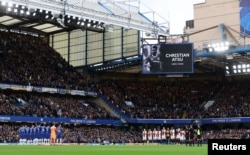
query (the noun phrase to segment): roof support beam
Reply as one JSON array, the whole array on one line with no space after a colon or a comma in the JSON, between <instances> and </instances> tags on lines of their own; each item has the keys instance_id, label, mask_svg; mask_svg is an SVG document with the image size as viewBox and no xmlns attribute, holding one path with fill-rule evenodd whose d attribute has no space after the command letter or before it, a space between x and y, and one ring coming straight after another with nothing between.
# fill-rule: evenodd
<instances>
[{"instance_id":1,"label":"roof support beam","mask_svg":"<svg viewBox=\"0 0 250 155\"><path fill-rule=\"evenodd\" d=\"M87 19L94 20L105 23L106 24L111 24L127 28L129 26L130 29L133 29L141 31L148 33L150 33L154 32L156 28L159 29L159 34L162 35L168 35L168 33L163 31L158 27L150 22L145 20L139 20L132 17L134 16L129 16L117 15L111 14L103 9L103 11L100 6L99 6L99 10L91 8L86 8L88 7L84 4L88 2L86 1L77 1L77 3L81 3L81 5L76 3L75 1L65 0L8 0L13 4L17 4L28 7L30 9L41 9L54 12L57 13L62 13L66 15L69 15L81 18L85 18ZM100 4L92 2L96 5L96 8Z\"/></svg>"}]
</instances>

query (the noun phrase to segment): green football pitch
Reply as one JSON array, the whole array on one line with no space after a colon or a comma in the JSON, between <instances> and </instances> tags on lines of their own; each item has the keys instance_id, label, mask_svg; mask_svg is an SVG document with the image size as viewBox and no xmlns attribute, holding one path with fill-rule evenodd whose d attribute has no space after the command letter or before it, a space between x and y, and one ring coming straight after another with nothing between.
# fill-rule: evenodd
<instances>
[{"instance_id":1,"label":"green football pitch","mask_svg":"<svg viewBox=\"0 0 250 155\"><path fill-rule=\"evenodd\" d=\"M73 145L50 146L26 145L3 145L1 146L0 147L0 154L3 155L207 155L207 145L202 145L204 146L200 147L195 146L191 147L183 145L109 145L95 146L79 145L81 146Z\"/></svg>"}]
</instances>

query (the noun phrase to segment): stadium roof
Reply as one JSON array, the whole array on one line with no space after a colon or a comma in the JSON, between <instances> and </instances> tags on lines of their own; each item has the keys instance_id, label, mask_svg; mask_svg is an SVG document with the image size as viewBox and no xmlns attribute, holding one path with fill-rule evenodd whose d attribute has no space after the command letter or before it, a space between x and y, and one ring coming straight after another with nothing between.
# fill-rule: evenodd
<instances>
[{"instance_id":1,"label":"stadium roof","mask_svg":"<svg viewBox=\"0 0 250 155\"><path fill-rule=\"evenodd\" d=\"M0 0L0 29L12 29L37 33L44 35L48 35L66 31L70 31L75 29L92 30L90 31L103 32L106 27L112 25L120 26L125 28L139 30L148 33L163 35L168 35L167 27L158 24L158 22L153 19L149 18L139 11L139 7L127 4L123 1L99 0L52 0L31 0L27 1L19 0Z\"/></svg>"}]
</instances>

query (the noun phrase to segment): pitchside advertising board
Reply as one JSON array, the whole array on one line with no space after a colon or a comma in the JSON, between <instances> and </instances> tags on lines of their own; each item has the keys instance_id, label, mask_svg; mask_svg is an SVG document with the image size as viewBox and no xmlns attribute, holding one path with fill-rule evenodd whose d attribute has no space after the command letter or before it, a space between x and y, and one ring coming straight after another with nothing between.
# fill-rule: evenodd
<instances>
[{"instance_id":1,"label":"pitchside advertising board","mask_svg":"<svg viewBox=\"0 0 250 155\"><path fill-rule=\"evenodd\" d=\"M170 43L166 44L151 44L143 45L142 50L143 55L142 58L143 59L142 64L142 73L145 74L176 74L189 73L193 73L194 69L193 67L194 63L193 52L193 43Z\"/></svg>"},{"instance_id":2,"label":"pitchside advertising board","mask_svg":"<svg viewBox=\"0 0 250 155\"><path fill-rule=\"evenodd\" d=\"M208 155L220 155L223 153L227 155L249 155L250 153L250 139L209 139L208 142Z\"/></svg>"}]
</instances>

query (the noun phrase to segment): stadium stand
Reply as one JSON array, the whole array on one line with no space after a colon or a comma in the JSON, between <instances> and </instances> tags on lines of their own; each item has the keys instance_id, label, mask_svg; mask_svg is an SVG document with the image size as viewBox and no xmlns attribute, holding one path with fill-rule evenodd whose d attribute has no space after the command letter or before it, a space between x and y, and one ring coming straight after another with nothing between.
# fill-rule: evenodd
<instances>
[{"instance_id":1,"label":"stadium stand","mask_svg":"<svg viewBox=\"0 0 250 155\"><path fill-rule=\"evenodd\" d=\"M1 61L2 63L0 64L1 74L0 78L1 82L20 84L29 84L41 86L57 87L62 88L66 88L83 89L86 85L86 80L71 66L55 51L50 47L40 38L28 35L21 35L16 33L0 32L1 42L0 41Z\"/></svg>"},{"instance_id":2,"label":"stadium stand","mask_svg":"<svg viewBox=\"0 0 250 155\"><path fill-rule=\"evenodd\" d=\"M243 137L249 133L250 102L248 85L249 81L249 75L238 77L225 77L222 68L209 65L199 65L195 64L196 69L201 73L185 78L161 78L158 76L153 76L149 78L139 76L140 72L126 77L122 74L116 72L117 76L111 75L107 76L96 73L97 78L91 82L76 70L53 49L49 46L47 42L41 38L34 36L1 31L0 36L0 82L1 86L10 85L24 85L24 90L18 90L0 89L0 143L20 143L21 136L20 129L24 126L33 127L42 124L51 125L51 120L61 124L63 128L63 143L76 143L78 135L81 135L81 139L84 144L98 144L102 145L107 144L144 143L142 136L142 132L144 128L148 131L156 128L159 132L163 127L170 128L183 128L191 123L196 129L199 122L208 119L214 121L220 120L216 123L212 122L206 124L202 124L202 135L204 142L211 138L238 139ZM90 91L96 91L97 96L92 96L87 93L83 95L61 94L56 92L50 93L40 93L31 91L27 91L26 87L32 86L51 88L80 91L89 90L89 86L93 86ZM28 118L24 121L9 121L13 118ZM180 124L171 122L179 120L186 122ZM108 122L100 125L97 120ZM139 120L145 121L147 123L134 123ZM240 120L244 118L249 120L245 122ZM29 136L24 139L34 139ZM44 119L51 119L45 123ZM121 10L112 10L119 13ZM46 142L40 141L39 145ZM119 70L127 66L122 66ZM147 120L152 120L152 122L147 122ZM111 123L114 121L119 123ZM158 121L161 123L154 123Z\"/></svg>"},{"instance_id":3,"label":"stadium stand","mask_svg":"<svg viewBox=\"0 0 250 155\"><path fill-rule=\"evenodd\" d=\"M95 98L69 95L62 95L46 93L39 93L11 90L1 90L0 97L0 116L20 116L43 117L68 118L105 119L119 119L111 114L113 110L118 110L130 118L159 119L202 118L249 117L250 110L249 101L248 87L245 83L249 80L247 75L246 78L232 78L218 77L208 78L200 77L177 79L145 79L141 78L119 79L101 79L95 83L95 89L109 100L117 109L105 109L95 103ZM34 37L11 33L1 32L1 40L0 44L1 54L0 58L1 62L1 83L9 83L66 88L85 89L87 81L79 74L51 48L38 38ZM112 143L142 143L141 132L143 125L129 124L129 127L123 126L118 127L110 126L85 126L70 124L64 124L64 143L75 143L77 140L77 133L81 133L82 139L85 143L101 143L108 141ZM233 128L219 129L216 125L213 128L204 126L203 138L240 138L248 132L249 125L243 126L238 124L241 130ZM19 135L18 130L24 123L6 122L1 122L1 142L19 142ZM206 110L203 105L210 100L214 100L214 104ZM127 105L125 101L131 101L133 104ZM153 129L156 125L151 125L147 127ZM101 104L105 104L104 100ZM163 127L158 124L157 126Z\"/></svg>"},{"instance_id":4,"label":"stadium stand","mask_svg":"<svg viewBox=\"0 0 250 155\"><path fill-rule=\"evenodd\" d=\"M15 116L21 116L42 117L65 118L70 118L91 119L116 119L111 114L101 107L96 105L93 98L92 100L91 97L74 96L43 93L33 93L21 91L0 90L0 105L1 109L0 111L0 115Z\"/></svg>"}]
</instances>

